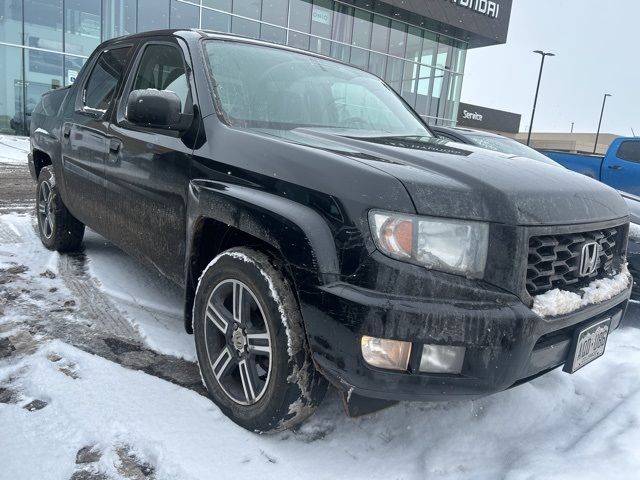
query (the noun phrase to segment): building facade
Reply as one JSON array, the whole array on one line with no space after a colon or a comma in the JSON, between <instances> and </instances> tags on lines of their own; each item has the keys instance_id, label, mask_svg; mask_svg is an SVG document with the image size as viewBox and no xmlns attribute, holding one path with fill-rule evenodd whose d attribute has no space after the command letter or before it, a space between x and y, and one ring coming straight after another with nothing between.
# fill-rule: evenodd
<instances>
[{"instance_id":1,"label":"building facade","mask_svg":"<svg viewBox=\"0 0 640 480\"><path fill-rule=\"evenodd\" d=\"M199 28L233 33L320 53L365 69L385 79L419 114L432 123L456 124L466 53L469 48L504 43L506 39L512 0L347 0L343 1L325 0L0 0L0 67L3 71L0 81L0 134L28 134L31 112L42 94L52 88L58 88L72 84L86 59L101 41L130 33L167 28Z\"/></svg>"}]
</instances>

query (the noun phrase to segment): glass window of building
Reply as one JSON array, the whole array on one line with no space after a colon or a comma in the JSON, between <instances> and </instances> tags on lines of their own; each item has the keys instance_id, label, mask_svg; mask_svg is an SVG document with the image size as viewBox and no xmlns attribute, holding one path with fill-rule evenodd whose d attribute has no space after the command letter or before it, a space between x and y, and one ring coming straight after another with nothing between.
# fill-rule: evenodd
<instances>
[{"instance_id":1,"label":"glass window of building","mask_svg":"<svg viewBox=\"0 0 640 480\"><path fill-rule=\"evenodd\" d=\"M131 34L136 32L137 12L136 0L103 0L103 13L102 24L103 38L108 39Z\"/></svg>"},{"instance_id":2,"label":"glass window of building","mask_svg":"<svg viewBox=\"0 0 640 480\"><path fill-rule=\"evenodd\" d=\"M286 44L286 30L282 28L272 26L263 24L260 30L260 39L273 43L282 44Z\"/></svg>"},{"instance_id":3,"label":"glass window of building","mask_svg":"<svg viewBox=\"0 0 640 480\"><path fill-rule=\"evenodd\" d=\"M348 62L350 57L353 25L354 9L345 5L337 4L334 13L332 38L336 41L332 45L330 55L335 58L344 62Z\"/></svg>"},{"instance_id":4,"label":"glass window of building","mask_svg":"<svg viewBox=\"0 0 640 480\"><path fill-rule=\"evenodd\" d=\"M171 0L170 28L199 28L199 23L200 11L199 6L175 0Z\"/></svg>"},{"instance_id":5,"label":"glass window of building","mask_svg":"<svg viewBox=\"0 0 640 480\"><path fill-rule=\"evenodd\" d=\"M259 38L260 34L260 23L257 21L250 20L233 16L232 15L231 26L231 32L235 34L250 38Z\"/></svg>"},{"instance_id":6,"label":"glass window of building","mask_svg":"<svg viewBox=\"0 0 640 480\"><path fill-rule=\"evenodd\" d=\"M87 60L79 57L65 56L64 63L64 86L74 84L82 67Z\"/></svg>"},{"instance_id":7,"label":"glass window of building","mask_svg":"<svg viewBox=\"0 0 640 480\"><path fill-rule=\"evenodd\" d=\"M231 12L232 0L202 0L202 4L204 7L208 7L224 11L225 12ZM197 1L193 3L197 3Z\"/></svg>"},{"instance_id":8,"label":"glass window of building","mask_svg":"<svg viewBox=\"0 0 640 480\"><path fill-rule=\"evenodd\" d=\"M169 28L169 0L138 0L138 20L137 29L139 32L163 29Z\"/></svg>"},{"instance_id":9,"label":"glass window of building","mask_svg":"<svg viewBox=\"0 0 640 480\"><path fill-rule=\"evenodd\" d=\"M436 58L438 47L437 36L429 32L424 32L423 36L422 49L420 60L421 64L429 66L433 66Z\"/></svg>"},{"instance_id":10,"label":"glass window of building","mask_svg":"<svg viewBox=\"0 0 640 480\"><path fill-rule=\"evenodd\" d=\"M64 58L62 54L53 53L34 50L24 50L24 57L25 65L24 104L25 126L27 134L32 112L43 94L52 89L56 89L63 86L63 64Z\"/></svg>"},{"instance_id":11,"label":"glass window of building","mask_svg":"<svg viewBox=\"0 0 640 480\"><path fill-rule=\"evenodd\" d=\"M227 33L231 31L231 16L228 14L213 10L204 8L202 10L202 28L205 29L220 32Z\"/></svg>"},{"instance_id":12,"label":"glass window of building","mask_svg":"<svg viewBox=\"0 0 640 480\"><path fill-rule=\"evenodd\" d=\"M23 43L22 32L22 2L14 0L0 0L0 22L1 26L0 31L0 41L19 45Z\"/></svg>"},{"instance_id":13,"label":"glass window of building","mask_svg":"<svg viewBox=\"0 0 640 480\"><path fill-rule=\"evenodd\" d=\"M439 40L437 57L436 60L436 65L437 67L450 70L453 59L453 50L451 44L451 40L445 37L440 36Z\"/></svg>"},{"instance_id":14,"label":"glass window of building","mask_svg":"<svg viewBox=\"0 0 640 480\"><path fill-rule=\"evenodd\" d=\"M260 34L260 22L249 20L250 19L260 20L261 4L261 0L244 0L242 1L234 1L232 4L232 11L236 16L232 16L232 22L231 31L236 34L252 38L259 38ZM239 18L241 16L247 18Z\"/></svg>"},{"instance_id":15,"label":"glass window of building","mask_svg":"<svg viewBox=\"0 0 640 480\"><path fill-rule=\"evenodd\" d=\"M356 10L354 20L352 39L352 46L350 63L361 68L367 68L369 60L369 51L371 39L372 18L372 14L361 10Z\"/></svg>"},{"instance_id":16,"label":"glass window of building","mask_svg":"<svg viewBox=\"0 0 640 480\"><path fill-rule=\"evenodd\" d=\"M384 78L391 87L398 92L401 91L404 66L404 61L400 59L404 57L406 48L407 32L407 26L400 22L392 21L389 37L389 45L388 52L391 56L387 58L387 63Z\"/></svg>"},{"instance_id":17,"label":"glass window of building","mask_svg":"<svg viewBox=\"0 0 640 480\"><path fill-rule=\"evenodd\" d=\"M90 55L100 42L101 36L101 20L100 16L101 6L101 0L65 0L65 52L86 56Z\"/></svg>"},{"instance_id":18,"label":"glass window of building","mask_svg":"<svg viewBox=\"0 0 640 480\"><path fill-rule=\"evenodd\" d=\"M260 35L261 39L269 42L281 44L286 44L287 38L287 30L276 26L287 27L288 4L288 0L263 0L261 16L263 22L270 24L261 24Z\"/></svg>"},{"instance_id":19,"label":"glass window of building","mask_svg":"<svg viewBox=\"0 0 640 480\"><path fill-rule=\"evenodd\" d=\"M63 41L63 0L30 0L24 2L24 24L25 44L29 46L58 51L62 51Z\"/></svg>"},{"instance_id":20,"label":"glass window of building","mask_svg":"<svg viewBox=\"0 0 640 480\"><path fill-rule=\"evenodd\" d=\"M28 134L28 126L26 123L23 95L24 87L22 62L23 50L16 47L3 46L3 52L0 56L0 67L3 73L0 77L0 134L9 134L24 135Z\"/></svg>"},{"instance_id":21,"label":"glass window of building","mask_svg":"<svg viewBox=\"0 0 640 480\"><path fill-rule=\"evenodd\" d=\"M283 27L287 27L288 0L263 0L263 4L261 16L263 22L264 22Z\"/></svg>"},{"instance_id":22,"label":"glass window of building","mask_svg":"<svg viewBox=\"0 0 640 480\"><path fill-rule=\"evenodd\" d=\"M260 19L261 7L261 0L247 0L237 1L237 0L232 3L232 12L236 15L258 20Z\"/></svg>"},{"instance_id":23,"label":"glass window of building","mask_svg":"<svg viewBox=\"0 0 640 480\"><path fill-rule=\"evenodd\" d=\"M289 35L288 44L294 47L309 50L309 36L304 33L310 33L311 25L312 4L303 0L290 0L289 21L289 26L290 30Z\"/></svg>"},{"instance_id":24,"label":"glass window of building","mask_svg":"<svg viewBox=\"0 0 640 480\"><path fill-rule=\"evenodd\" d=\"M331 43L329 39L331 38L333 19L332 0L314 0L312 7L311 26L311 36L309 49L314 52L329 56L331 52Z\"/></svg>"},{"instance_id":25,"label":"glass window of building","mask_svg":"<svg viewBox=\"0 0 640 480\"><path fill-rule=\"evenodd\" d=\"M389 48L390 20L374 14L374 19L372 27L371 44L371 50L374 50L370 54L368 70L372 73L381 77L384 78L387 58L386 54Z\"/></svg>"},{"instance_id":26,"label":"glass window of building","mask_svg":"<svg viewBox=\"0 0 640 480\"><path fill-rule=\"evenodd\" d=\"M131 47L124 47L109 50L102 53L98 59L84 87L83 104L86 107L104 113L109 108L119 81L124 71Z\"/></svg>"}]
</instances>

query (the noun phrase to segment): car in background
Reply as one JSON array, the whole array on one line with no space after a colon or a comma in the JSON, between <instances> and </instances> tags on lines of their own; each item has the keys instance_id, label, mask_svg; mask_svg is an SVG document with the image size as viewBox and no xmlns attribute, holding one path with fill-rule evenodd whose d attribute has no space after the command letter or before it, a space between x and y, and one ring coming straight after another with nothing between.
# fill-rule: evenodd
<instances>
[{"instance_id":1,"label":"car in background","mask_svg":"<svg viewBox=\"0 0 640 480\"><path fill-rule=\"evenodd\" d=\"M431 130L440 138L504 153L517 155L564 168L568 168L537 151L510 138L487 132L464 128L454 127L430 126ZM627 258L629 270L634 280L632 299L640 302L640 197L618 190L627 204L631 213L631 221L629 234Z\"/></svg>"},{"instance_id":2,"label":"car in background","mask_svg":"<svg viewBox=\"0 0 640 480\"><path fill-rule=\"evenodd\" d=\"M600 181L614 188L636 195L640 195L640 138L634 137L629 138L621 137L613 141L604 156L600 155L573 153L551 150L540 150L547 156L558 162L567 168Z\"/></svg>"}]
</instances>

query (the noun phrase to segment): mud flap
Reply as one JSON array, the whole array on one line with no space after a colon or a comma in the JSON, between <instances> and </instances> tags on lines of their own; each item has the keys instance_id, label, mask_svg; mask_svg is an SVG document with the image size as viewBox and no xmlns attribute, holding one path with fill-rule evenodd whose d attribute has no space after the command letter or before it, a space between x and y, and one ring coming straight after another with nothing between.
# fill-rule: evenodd
<instances>
[{"instance_id":1,"label":"mud flap","mask_svg":"<svg viewBox=\"0 0 640 480\"><path fill-rule=\"evenodd\" d=\"M353 418L377 412L392 406L398 403L397 401L386 400L366 397L361 396L354 393L342 392L341 395L345 412L348 416Z\"/></svg>"}]
</instances>

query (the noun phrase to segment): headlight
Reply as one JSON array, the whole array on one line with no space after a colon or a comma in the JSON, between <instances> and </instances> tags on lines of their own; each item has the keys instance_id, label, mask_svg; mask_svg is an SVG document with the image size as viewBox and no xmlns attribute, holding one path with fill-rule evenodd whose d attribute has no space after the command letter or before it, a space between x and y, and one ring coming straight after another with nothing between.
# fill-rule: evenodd
<instances>
[{"instance_id":1,"label":"headlight","mask_svg":"<svg viewBox=\"0 0 640 480\"><path fill-rule=\"evenodd\" d=\"M431 269L478 278L483 276L486 263L488 246L488 223L453 220L377 211L370 211L369 220L376 246L385 254L394 258L418 264Z\"/></svg>"}]
</instances>

